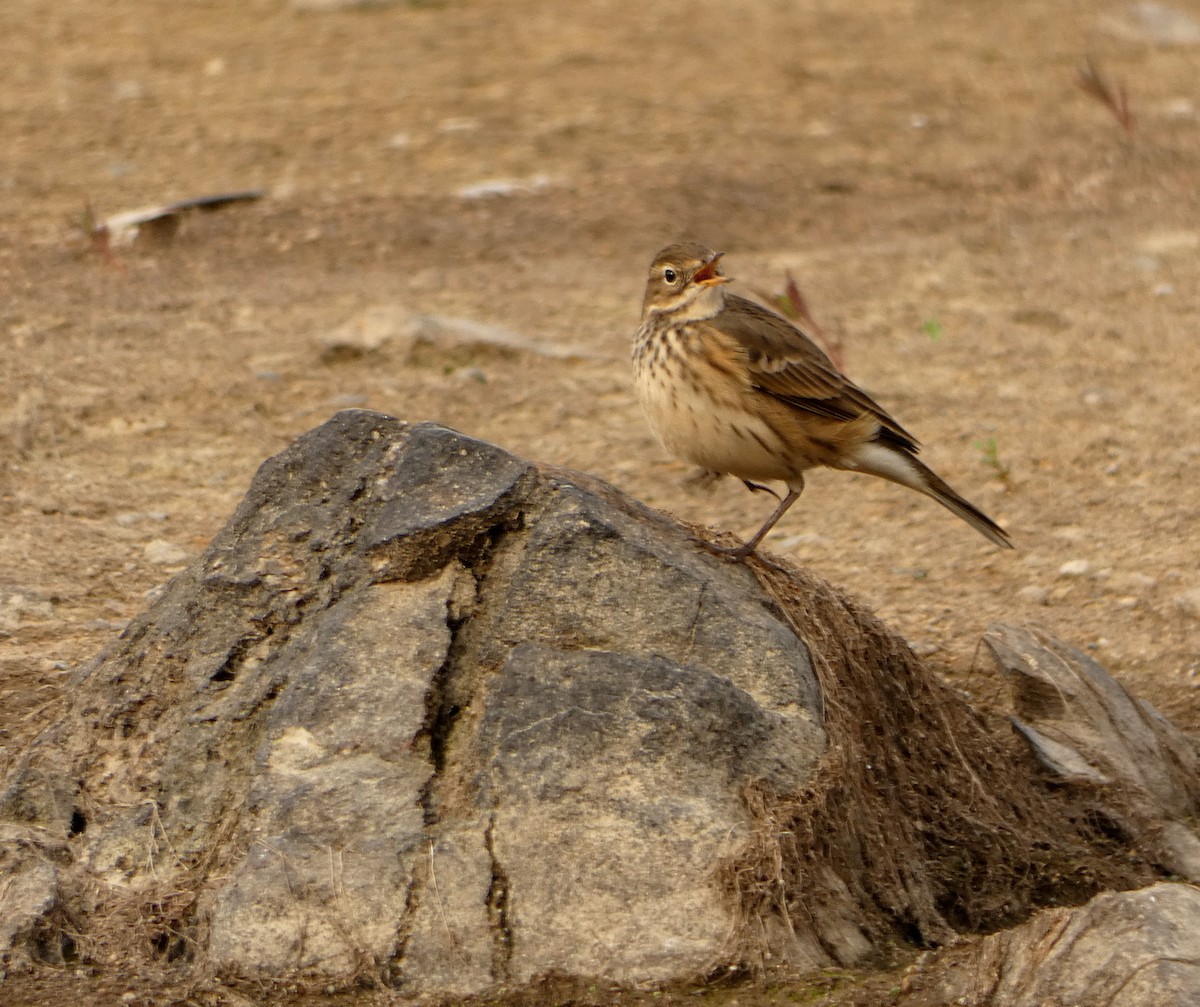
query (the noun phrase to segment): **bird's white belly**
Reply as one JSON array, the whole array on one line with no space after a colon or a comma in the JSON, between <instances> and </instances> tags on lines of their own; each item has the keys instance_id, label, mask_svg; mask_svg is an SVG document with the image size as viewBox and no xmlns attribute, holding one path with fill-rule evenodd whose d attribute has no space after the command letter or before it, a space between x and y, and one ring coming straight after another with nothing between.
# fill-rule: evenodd
<instances>
[{"instance_id":1,"label":"bird's white belly","mask_svg":"<svg viewBox=\"0 0 1200 1007\"><path fill-rule=\"evenodd\" d=\"M809 466L790 456L789 448L766 421L737 403L738 396L755 392L731 392L727 395L710 395L701 390L703 382L689 380L689 375L671 373L663 380L640 374L637 383L638 393L650 426L663 445L671 454L708 470L751 480L790 480Z\"/></svg>"}]
</instances>

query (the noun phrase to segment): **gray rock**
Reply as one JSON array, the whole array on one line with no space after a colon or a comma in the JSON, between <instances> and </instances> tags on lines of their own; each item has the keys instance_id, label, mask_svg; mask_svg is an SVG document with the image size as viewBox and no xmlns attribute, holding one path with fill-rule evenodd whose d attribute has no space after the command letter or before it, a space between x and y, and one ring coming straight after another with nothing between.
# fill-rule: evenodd
<instances>
[{"instance_id":1,"label":"gray rock","mask_svg":"<svg viewBox=\"0 0 1200 1007\"><path fill-rule=\"evenodd\" d=\"M698 547L683 527L587 476L542 468L433 424L409 425L376 413L342 412L264 464L228 525L71 684L71 709L11 762L0 795L0 969L81 957L127 973L173 966L187 980L214 975L245 981L379 982L406 995L448 1000L529 982L546 973L635 984L685 980L739 962L809 968L852 964L900 935L930 944L1027 910L1064 864L1121 885L1136 871L1103 861L1039 786L1011 773L1010 749L884 625L819 581L766 563L730 563ZM1046 722L1024 714L1029 736L1089 786L1125 777ZM1175 737L1125 695L1108 713L1152 733L1133 736L1135 749ZM1030 673L1031 696L1049 711L1067 687ZM1198 850L1166 822L1157 843L1182 862Z\"/></svg>"},{"instance_id":2,"label":"gray rock","mask_svg":"<svg viewBox=\"0 0 1200 1007\"><path fill-rule=\"evenodd\" d=\"M0 867L23 907L0 932L0 955L18 963L46 914L80 904L95 886L161 908L163 890L197 893L152 939L221 974L250 977L371 975L415 994L458 996L556 971L641 982L696 975L720 960L739 924L738 908L716 882L717 868L744 845L753 824L741 793L752 781L790 794L803 790L825 745L820 697L806 649L748 570L698 550L680 527L599 484L534 467L497 449L430 424L411 426L374 413L346 411L264 464L231 521L212 543L75 683L76 702L65 718L35 743L0 791L0 822L55 841ZM871 949L853 926L849 896L828 908L846 957ZM836 960L817 943L798 940L785 957L819 966Z\"/></svg>"},{"instance_id":3,"label":"gray rock","mask_svg":"<svg viewBox=\"0 0 1200 1007\"><path fill-rule=\"evenodd\" d=\"M61 844L49 844L33 830L16 825L2 825L0 831L0 950L22 945L44 960L48 957L44 948L40 947L39 933L59 902L58 893L59 872L54 860L65 852ZM4 975L3 959L0 959L0 977Z\"/></svg>"},{"instance_id":4,"label":"gray rock","mask_svg":"<svg viewBox=\"0 0 1200 1007\"><path fill-rule=\"evenodd\" d=\"M1045 1004L1100 1005L1107 1007L1191 1007L1200 1002L1200 891L1188 885L1162 883L1137 891L1101 894L1082 907L1044 911L1024 925L989 936L965 953L952 953L940 967L941 975L921 1003L970 1007L1020 1007Z\"/></svg>"},{"instance_id":5,"label":"gray rock","mask_svg":"<svg viewBox=\"0 0 1200 1007\"><path fill-rule=\"evenodd\" d=\"M983 639L1011 687L1014 726L1043 766L1063 781L1106 787L1111 796L1109 814L1138 838L1140 847L1166 869L1200 883L1200 841L1183 822L1200 814L1200 749L1148 702L1136 699L1093 658L1043 632L995 624Z\"/></svg>"},{"instance_id":6,"label":"gray rock","mask_svg":"<svg viewBox=\"0 0 1200 1007\"><path fill-rule=\"evenodd\" d=\"M331 332L321 335L317 341L323 362L334 363L360 358L386 350L393 351L411 363L421 362L429 353L448 361L461 359L481 350L494 353L532 355L558 359L603 359L603 355L579 347L535 340L500 326L466 318L412 313L399 305L381 304L363 310Z\"/></svg>"}]
</instances>

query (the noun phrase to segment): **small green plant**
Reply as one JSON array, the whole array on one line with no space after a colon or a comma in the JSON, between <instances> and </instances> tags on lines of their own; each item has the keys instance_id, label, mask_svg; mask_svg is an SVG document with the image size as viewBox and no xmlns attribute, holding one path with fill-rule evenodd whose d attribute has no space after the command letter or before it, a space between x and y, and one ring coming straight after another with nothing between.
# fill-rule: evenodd
<instances>
[{"instance_id":1,"label":"small green plant","mask_svg":"<svg viewBox=\"0 0 1200 1007\"><path fill-rule=\"evenodd\" d=\"M943 332L941 323L935 318L929 318L922 324L921 329L932 341L936 342L940 340Z\"/></svg>"},{"instance_id":2,"label":"small green plant","mask_svg":"<svg viewBox=\"0 0 1200 1007\"><path fill-rule=\"evenodd\" d=\"M982 464L993 470L995 477L1005 484L1009 484L1011 468L1009 464L1003 461L1000 456L997 438L993 435L985 439L978 439L974 441L974 446L980 453L980 460Z\"/></svg>"}]
</instances>

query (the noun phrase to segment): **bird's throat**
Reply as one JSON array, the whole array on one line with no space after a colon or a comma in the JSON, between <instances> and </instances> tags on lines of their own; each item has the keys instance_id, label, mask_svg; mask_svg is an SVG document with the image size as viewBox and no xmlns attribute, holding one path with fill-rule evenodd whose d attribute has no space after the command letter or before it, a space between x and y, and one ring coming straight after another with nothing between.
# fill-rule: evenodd
<instances>
[{"instance_id":1,"label":"bird's throat","mask_svg":"<svg viewBox=\"0 0 1200 1007\"><path fill-rule=\"evenodd\" d=\"M701 286L688 289L676 305L667 308L663 314L674 326L711 319L723 310L725 303L725 293L721 286Z\"/></svg>"}]
</instances>

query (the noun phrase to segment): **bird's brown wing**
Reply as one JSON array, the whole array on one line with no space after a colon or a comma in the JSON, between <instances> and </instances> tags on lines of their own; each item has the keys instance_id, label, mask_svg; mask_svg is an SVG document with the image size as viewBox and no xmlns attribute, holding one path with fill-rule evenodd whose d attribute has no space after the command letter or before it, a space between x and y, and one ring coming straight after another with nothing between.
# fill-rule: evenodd
<instances>
[{"instance_id":1,"label":"bird's brown wing","mask_svg":"<svg viewBox=\"0 0 1200 1007\"><path fill-rule=\"evenodd\" d=\"M868 413L879 421L887 439L907 451L917 453L920 443L866 393L838 371L830 359L805 333L783 317L745 298L729 295L720 318L720 328L745 350L754 385L763 392L794 407L836 420L852 421Z\"/></svg>"}]
</instances>

